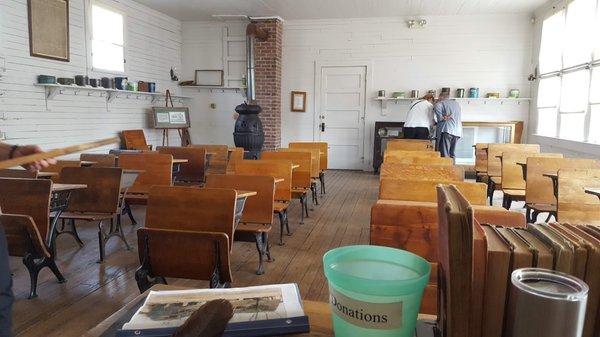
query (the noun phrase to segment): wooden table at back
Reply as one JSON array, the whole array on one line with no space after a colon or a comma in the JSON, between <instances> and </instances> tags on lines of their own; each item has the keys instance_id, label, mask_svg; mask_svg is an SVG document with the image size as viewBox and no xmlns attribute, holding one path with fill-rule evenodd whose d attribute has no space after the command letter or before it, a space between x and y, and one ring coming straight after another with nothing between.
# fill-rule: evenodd
<instances>
[{"instance_id":1,"label":"wooden table at back","mask_svg":"<svg viewBox=\"0 0 600 337\"><path fill-rule=\"evenodd\" d=\"M150 290L158 291L163 290L176 290L187 289L181 287L166 285L155 285L149 290L139 295L119 310L92 329L87 332L83 337L114 337L116 333L135 313L143 304ZM332 324L332 315L329 303L325 302L309 301L303 301L303 307L305 314L309 317L310 329L310 333L298 334L292 336L304 337L308 336L319 337L333 337L334 335ZM433 327L433 322L436 320L436 316L419 314L418 319L423 322L424 326ZM432 330L431 334L427 333L424 335L415 335L415 337L434 337Z\"/></svg>"}]
</instances>

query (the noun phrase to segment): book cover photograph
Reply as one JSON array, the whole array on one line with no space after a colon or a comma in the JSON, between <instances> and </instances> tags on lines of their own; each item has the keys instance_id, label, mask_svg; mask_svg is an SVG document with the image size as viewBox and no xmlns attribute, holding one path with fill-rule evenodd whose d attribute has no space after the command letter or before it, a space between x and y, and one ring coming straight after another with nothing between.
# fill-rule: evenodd
<instances>
[{"instance_id":1,"label":"book cover photograph","mask_svg":"<svg viewBox=\"0 0 600 337\"><path fill-rule=\"evenodd\" d=\"M168 291L151 291L143 304L133 316L129 322L123 325L123 330L146 330L179 327L196 311L206 302L217 299L225 299L232 304L234 314L228 324L247 323L285 319L304 316L297 286L293 284L276 285L225 289L203 289Z\"/></svg>"}]
</instances>

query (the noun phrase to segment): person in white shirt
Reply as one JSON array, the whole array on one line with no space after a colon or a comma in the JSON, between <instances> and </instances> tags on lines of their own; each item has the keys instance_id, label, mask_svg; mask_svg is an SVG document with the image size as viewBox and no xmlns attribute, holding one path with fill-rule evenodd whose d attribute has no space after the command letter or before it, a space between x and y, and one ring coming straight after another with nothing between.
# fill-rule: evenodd
<instances>
[{"instance_id":1,"label":"person in white shirt","mask_svg":"<svg viewBox=\"0 0 600 337\"><path fill-rule=\"evenodd\" d=\"M405 139L422 139L426 140L429 139L430 129L434 122L433 109L433 104L434 96L431 94L427 94L416 102L411 105L407 114L407 118L404 124L403 132Z\"/></svg>"}]
</instances>

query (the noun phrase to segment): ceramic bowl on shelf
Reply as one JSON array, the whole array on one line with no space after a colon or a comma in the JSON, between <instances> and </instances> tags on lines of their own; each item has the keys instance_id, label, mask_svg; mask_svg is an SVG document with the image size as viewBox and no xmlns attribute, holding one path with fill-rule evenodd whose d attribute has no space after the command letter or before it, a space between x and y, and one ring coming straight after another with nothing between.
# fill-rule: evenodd
<instances>
[{"instance_id":1,"label":"ceramic bowl on shelf","mask_svg":"<svg viewBox=\"0 0 600 337\"><path fill-rule=\"evenodd\" d=\"M477 88L473 87L469 89L469 93L468 98L479 98L479 88Z\"/></svg>"},{"instance_id":2,"label":"ceramic bowl on shelf","mask_svg":"<svg viewBox=\"0 0 600 337\"><path fill-rule=\"evenodd\" d=\"M58 78L57 81L59 84L64 85L73 85L75 82L74 78Z\"/></svg>"},{"instance_id":3,"label":"ceramic bowl on shelf","mask_svg":"<svg viewBox=\"0 0 600 337\"><path fill-rule=\"evenodd\" d=\"M56 84L56 78L55 76L47 75L38 75L37 79L39 84Z\"/></svg>"},{"instance_id":4,"label":"ceramic bowl on shelf","mask_svg":"<svg viewBox=\"0 0 600 337\"><path fill-rule=\"evenodd\" d=\"M79 86L85 86L89 85L89 80L88 76L84 75L76 75L75 78L75 83Z\"/></svg>"},{"instance_id":5,"label":"ceramic bowl on shelf","mask_svg":"<svg viewBox=\"0 0 600 337\"><path fill-rule=\"evenodd\" d=\"M118 90L127 90L128 77L116 77L114 78L115 88Z\"/></svg>"}]
</instances>

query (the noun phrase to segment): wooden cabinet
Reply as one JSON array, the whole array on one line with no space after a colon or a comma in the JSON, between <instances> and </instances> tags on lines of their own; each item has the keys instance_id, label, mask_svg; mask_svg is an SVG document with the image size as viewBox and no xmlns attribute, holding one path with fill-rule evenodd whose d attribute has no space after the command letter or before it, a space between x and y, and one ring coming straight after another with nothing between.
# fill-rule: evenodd
<instances>
[{"instance_id":1,"label":"wooden cabinet","mask_svg":"<svg viewBox=\"0 0 600 337\"><path fill-rule=\"evenodd\" d=\"M374 138L373 161L373 167L375 172L378 172L381 165L383 161L383 154L386 147L387 141L391 139L395 139L404 138L403 132L403 128L404 122L391 122L377 121L375 124Z\"/></svg>"}]
</instances>

